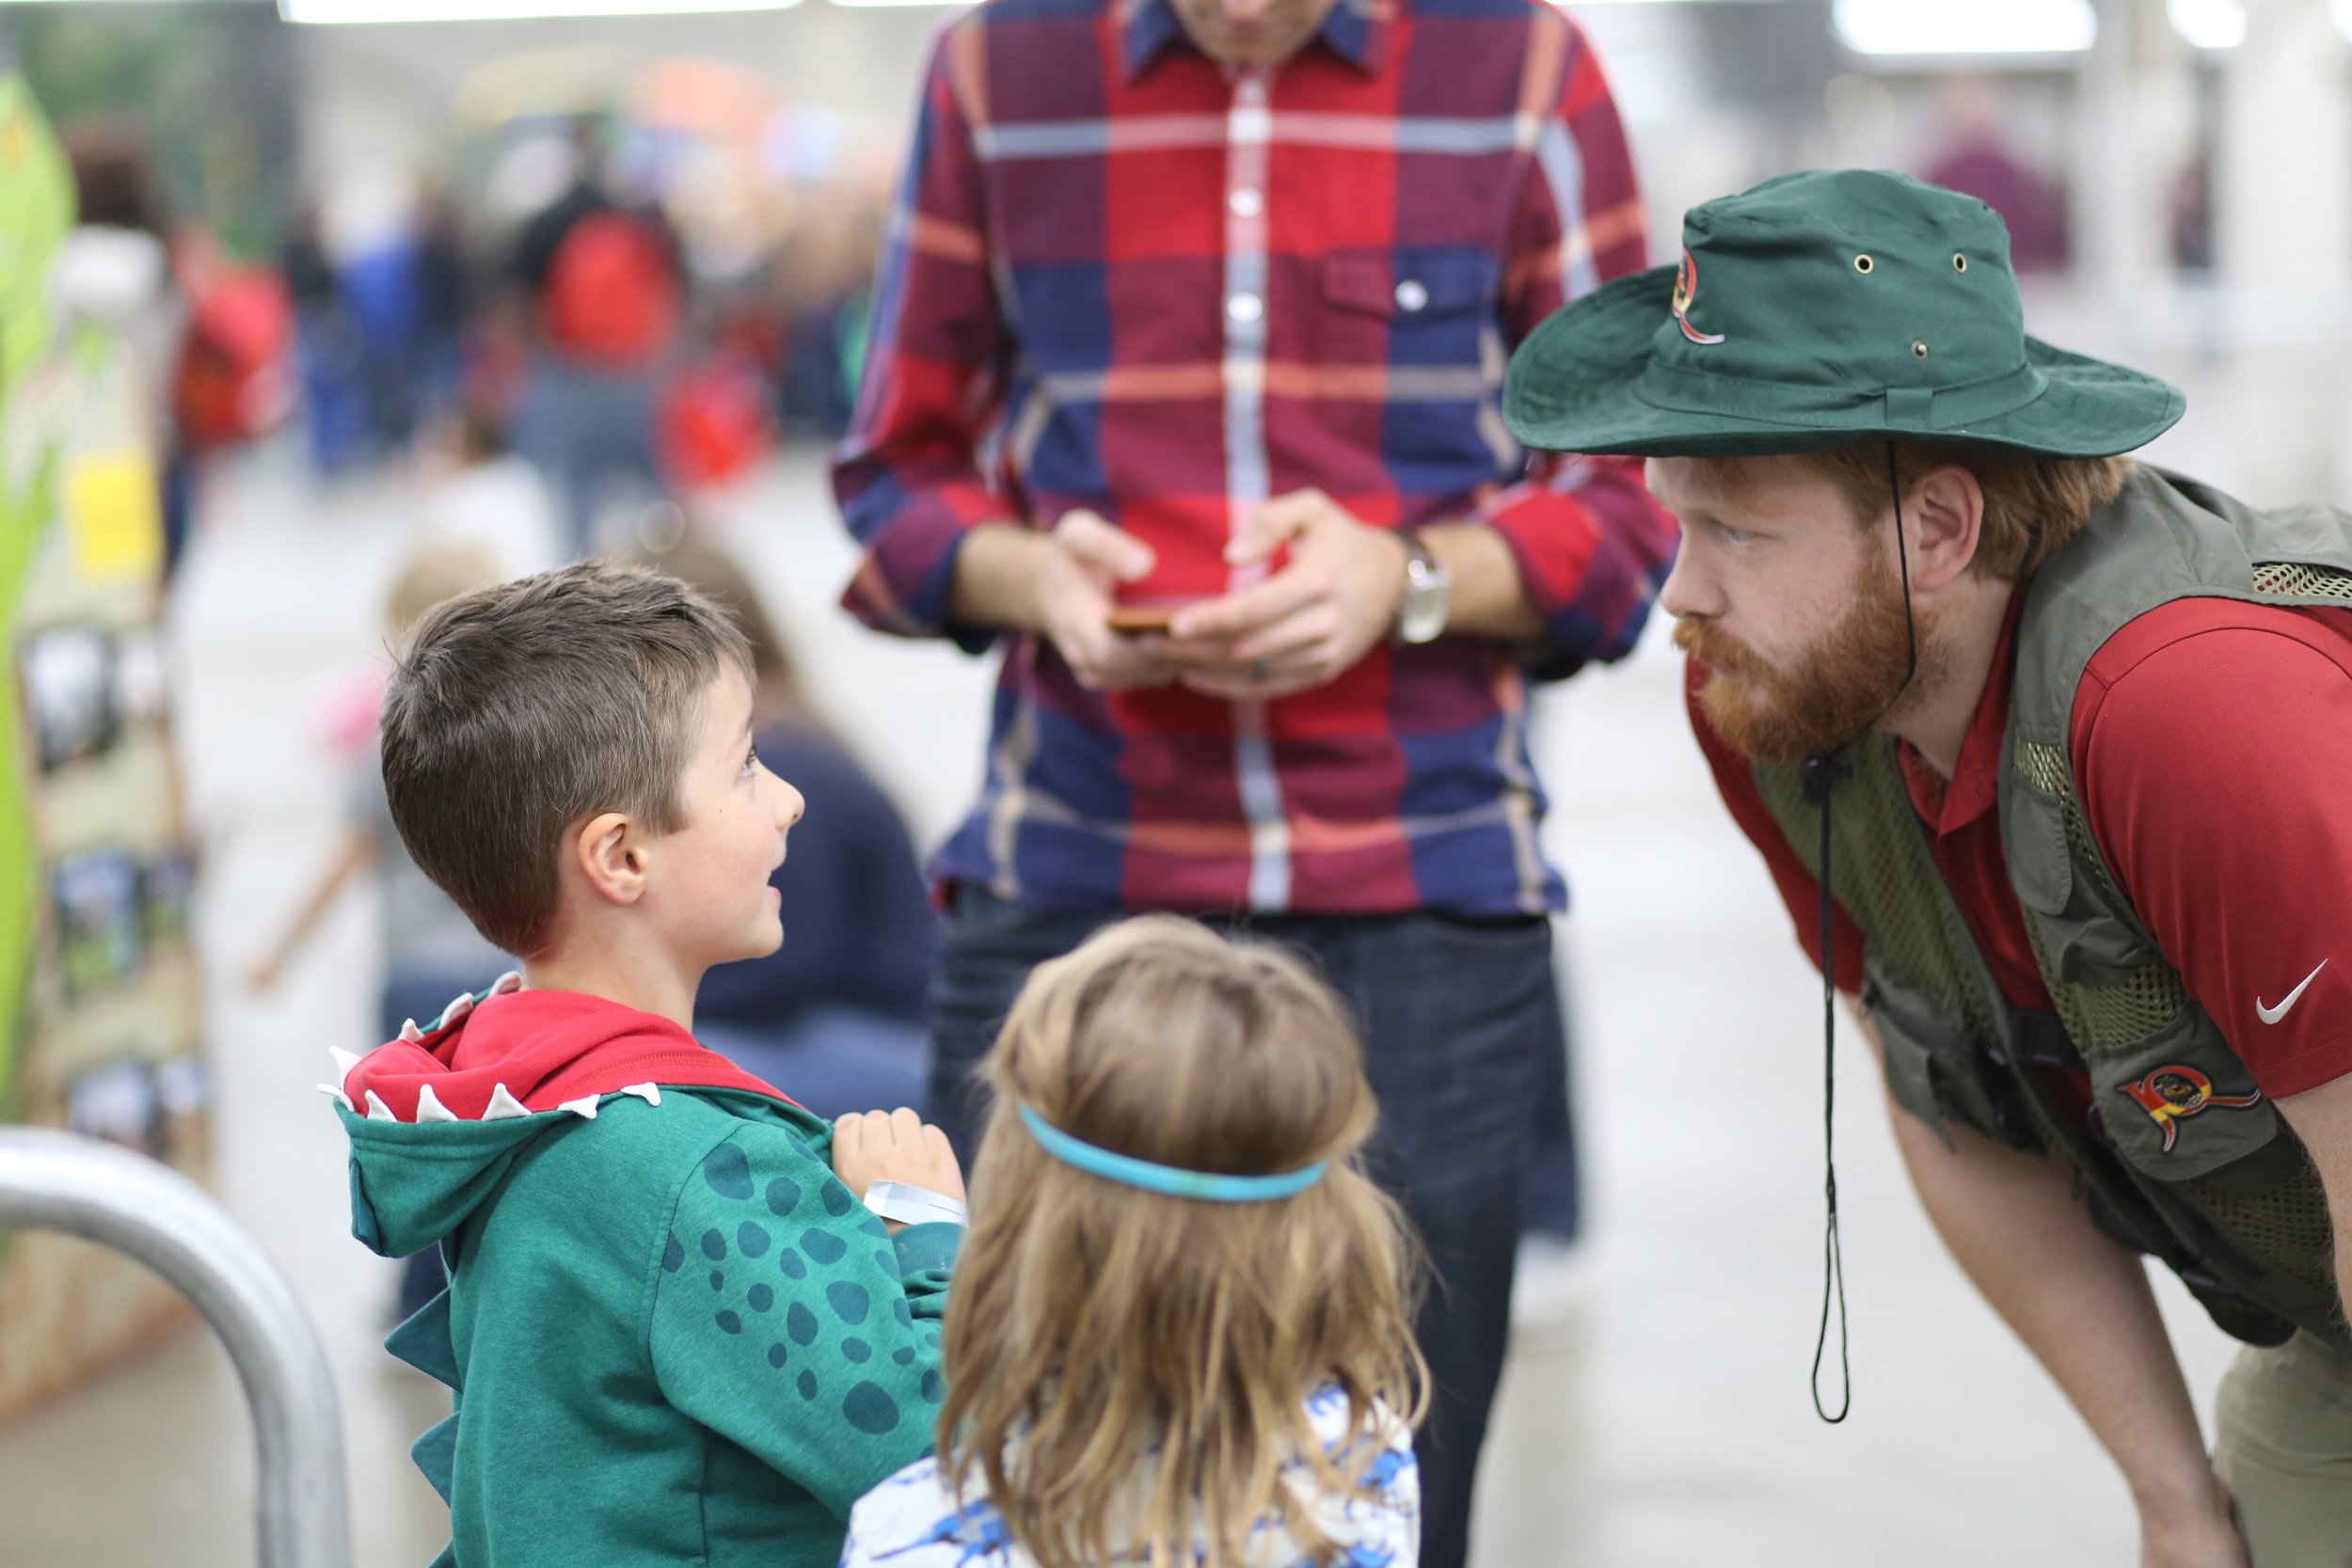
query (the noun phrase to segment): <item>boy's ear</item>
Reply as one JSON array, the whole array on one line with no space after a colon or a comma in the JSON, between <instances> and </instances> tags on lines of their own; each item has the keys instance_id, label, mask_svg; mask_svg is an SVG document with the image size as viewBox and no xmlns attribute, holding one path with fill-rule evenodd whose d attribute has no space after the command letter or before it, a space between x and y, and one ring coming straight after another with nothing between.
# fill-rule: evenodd
<instances>
[{"instance_id":1,"label":"boy's ear","mask_svg":"<svg viewBox=\"0 0 2352 1568\"><path fill-rule=\"evenodd\" d=\"M572 846L574 863L596 896L614 905L632 905L644 895L646 879L645 857L636 827L627 814L609 812L589 818L576 832Z\"/></svg>"}]
</instances>

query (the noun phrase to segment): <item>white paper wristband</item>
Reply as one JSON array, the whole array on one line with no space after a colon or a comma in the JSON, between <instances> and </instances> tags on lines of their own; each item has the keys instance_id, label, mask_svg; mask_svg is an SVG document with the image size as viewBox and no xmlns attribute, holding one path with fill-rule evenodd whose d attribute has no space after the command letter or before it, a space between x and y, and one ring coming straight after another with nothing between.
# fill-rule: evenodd
<instances>
[{"instance_id":1,"label":"white paper wristband","mask_svg":"<svg viewBox=\"0 0 2352 1568\"><path fill-rule=\"evenodd\" d=\"M883 1180L871 1183L865 1196L866 1206L882 1219L905 1224L947 1223L961 1227L968 1223L965 1204L942 1195L914 1185Z\"/></svg>"}]
</instances>

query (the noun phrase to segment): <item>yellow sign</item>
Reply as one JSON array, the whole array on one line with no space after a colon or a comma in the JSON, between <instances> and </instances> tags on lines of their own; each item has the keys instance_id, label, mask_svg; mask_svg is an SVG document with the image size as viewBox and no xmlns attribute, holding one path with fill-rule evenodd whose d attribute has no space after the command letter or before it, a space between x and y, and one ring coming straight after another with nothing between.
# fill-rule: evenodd
<instances>
[{"instance_id":1,"label":"yellow sign","mask_svg":"<svg viewBox=\"0 0 2352 1568\"><path fill-rule=\"evenodd\" d=\"M127 447L72 456L64 483L64 508L79 573L87 579L100 582L158 574L162 560L162 527L156 476L151 457L142 449Z\"/></svg>"}]
</instances>

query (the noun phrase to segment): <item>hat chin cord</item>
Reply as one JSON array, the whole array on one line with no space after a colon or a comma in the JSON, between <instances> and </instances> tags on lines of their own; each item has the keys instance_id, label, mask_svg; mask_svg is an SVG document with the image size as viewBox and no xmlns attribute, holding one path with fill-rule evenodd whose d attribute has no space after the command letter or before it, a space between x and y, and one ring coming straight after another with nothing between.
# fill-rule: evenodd
<instances>
[{"instance_id":1,"label":"hat chin cord","mask_svg":"<svg viewBox=\"0 0 2352 1568\"><path fill-rule=\"evenodd\" d=\"M1836 951L1834 928L1836 909L1832 879L1832 797L1836 784L1852 772L1837 756L1851 739L1812 757L1803 764L1804 793L1819 808L1820 962L1823 986L1824 1066L1824 1291L1809 1387L1817 1416L1827 1424L1838 1424L1848 1417L1852 1402L1849 1334L1834 1148ZM1908 660L1904 682L1889 707L1908 689L1917 672L1918 657L1896 451L1891 439L1887 444L1887 475L1893 504L1903 599ZM1833 1305L1837 1327L1840 1398L1834 1415L1821 1395L1820 1377L1828 1344Z\"/></svg>"}]
</instances>

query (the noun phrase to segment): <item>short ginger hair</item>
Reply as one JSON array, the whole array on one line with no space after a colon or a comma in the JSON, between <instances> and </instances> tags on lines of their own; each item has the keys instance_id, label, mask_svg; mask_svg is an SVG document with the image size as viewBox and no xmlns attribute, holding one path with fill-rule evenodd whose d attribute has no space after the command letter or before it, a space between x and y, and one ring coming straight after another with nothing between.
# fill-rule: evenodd
<instances>
[{"instance_id":1,"label":"short ginger hair","mask_svg":"<svg viewBox=\"0 0 2352 1568\"><path fill-rule=\"evenodd\" d=\"M1954 443L1899 440L1893 443L1899 484L1906 490L1930 469L1948 465L1965 467L1976 477L1984 500L1979 542L1969 570L1980 578L2004 581L2024 580L2082 531L2093 512L2118 495L2133 466L2127 457L2058 458ZM1846 499L1858 523L1875 522L1890 501L1886 443L1873 443L1798 455L1796 459L1832 482Z\"/></svg>"}]
</instances>

